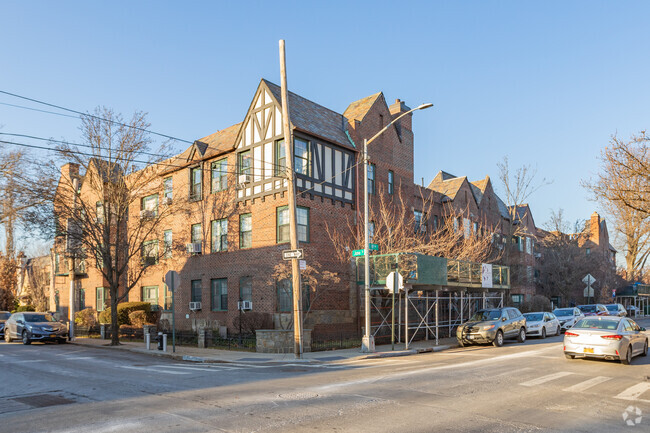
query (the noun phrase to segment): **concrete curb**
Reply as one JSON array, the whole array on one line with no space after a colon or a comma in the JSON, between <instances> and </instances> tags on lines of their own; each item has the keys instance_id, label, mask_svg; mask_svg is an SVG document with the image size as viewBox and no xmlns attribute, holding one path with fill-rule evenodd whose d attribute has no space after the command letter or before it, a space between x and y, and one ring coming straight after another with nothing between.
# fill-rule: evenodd
<instances>
[{"instance_id":1,"label":"concrete curb","mask_svg":"<svg viewBox=\"0 0 650 433\"><path fill-rule=\"evenodd\" d=\"M267 360L261 361L247 360L246 363L251 364L266 364L307 363L322 364L361 360L410 356L425 353L433 353L459 347L457 344L451 344L415 349L384 352L378 352L367 355L355 356L345 359L340 359L336 361L327 361L307 359ZM227 363L240 362L235 360L228 360L211 357L206 357L164 352L156 350L147 350L140 348L125 346L112 346L101 344L86 344L74 341L70 341L69 344L86 347L90 347L103 349L122 350L151 356L164 357L180 361L199 363Z\"/></svg>"}]
</instances>

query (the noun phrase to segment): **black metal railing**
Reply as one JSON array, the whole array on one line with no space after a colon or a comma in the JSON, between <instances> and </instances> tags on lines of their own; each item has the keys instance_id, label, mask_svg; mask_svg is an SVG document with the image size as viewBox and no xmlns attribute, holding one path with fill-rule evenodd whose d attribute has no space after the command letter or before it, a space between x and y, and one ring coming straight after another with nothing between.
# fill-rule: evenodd
<instances>
[{"instance_id":1,"label":"black metal railing","mask_svg":"<svg viewBox=\"0 0 650 433\"><path fill-rule=\"evenodd\" d=\"M317 351L322 351L353 348L361 346L361 335L357 332L352 331L350 332L336 332L312 334L311 350L314 352Z\"/></svg>"}]
</instances>

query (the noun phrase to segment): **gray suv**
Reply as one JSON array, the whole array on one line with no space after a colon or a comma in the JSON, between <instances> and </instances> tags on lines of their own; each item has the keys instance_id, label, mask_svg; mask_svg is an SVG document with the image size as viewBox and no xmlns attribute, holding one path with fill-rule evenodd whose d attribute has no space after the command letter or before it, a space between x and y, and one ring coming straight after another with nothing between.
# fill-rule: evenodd
<instances>
[{"instance_id":1,"label":"gray suv","mask_svg":"<svg viewBox=\"0 0 650 433\"><path fill-rule=\"evenodd\" d=\"M526 319L517 308L508 307L506 308L486 309L480 310L473 315L468 321L457 328L457 339L461 347L470 344L491 343L498 348L503 345L504 339L516 339L522 344L526 338Z\"/></svg>"}]
</instances>

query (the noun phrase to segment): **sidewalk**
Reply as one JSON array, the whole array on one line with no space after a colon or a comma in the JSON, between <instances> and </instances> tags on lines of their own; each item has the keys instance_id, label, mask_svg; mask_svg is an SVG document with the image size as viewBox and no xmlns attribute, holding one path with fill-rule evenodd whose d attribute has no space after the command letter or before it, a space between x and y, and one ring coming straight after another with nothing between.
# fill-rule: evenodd
<instances>
[{"instance_id":1,"label":"sidewalk","mask_svg":"<svg viewBox=\"0 0 650 433\"><path fill-rule=\"evenodd\" d=\"M376 346L375 353L362 353L359 348L304 353L302 359L296 359L293 353L278 354L216 349L185 346L176 346L176 352L172 352L171 338L168 342L167 352L156 350L157 344L152 342L152 350L147 350L144 343L136 342L122 342L120 346L110 346L110 340L106 340L91 338L77 338L69 344L113 350L124 350L132 352L165 357L185 361L212 363L227 363L236 362L259 363L333 363L369 359L415 355L420 353L436 352L459 346L455 338L445 338L439 340L439 344L435 346L435 340L423 341L417 341L410 344L409 350L405 350L405 343L395 344L395 350L391 350L391 344Z\"/></svg>"}]
</instances>

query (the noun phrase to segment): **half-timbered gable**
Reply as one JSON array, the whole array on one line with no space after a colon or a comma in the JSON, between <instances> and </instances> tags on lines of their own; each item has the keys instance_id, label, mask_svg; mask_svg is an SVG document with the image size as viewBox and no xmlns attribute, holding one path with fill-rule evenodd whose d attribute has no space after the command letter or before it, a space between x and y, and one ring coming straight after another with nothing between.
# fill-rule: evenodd
<instances>
[{"instance_id":1,"label":"half-timbered gable","mask_svg":"<svg viewBox=\"0 0 650 433\"><path fill-rule=\"evenodd\" d=\"M293 160L298 191L321 196L348 203L354 203L355 154L354 145L346 133L347 118L312 102L293 93L289 93L289 100L291 127L294 132ZM239 189L236 196L240 201L275 193L286 189L287 185L285 169L286 165L280 91L278 86L263 79L258 88L236 139L237 165Z\"/></svg>"}]
</instances>

